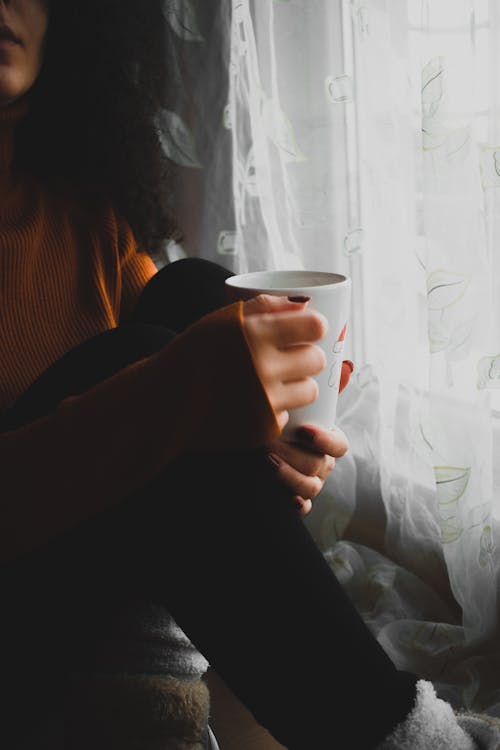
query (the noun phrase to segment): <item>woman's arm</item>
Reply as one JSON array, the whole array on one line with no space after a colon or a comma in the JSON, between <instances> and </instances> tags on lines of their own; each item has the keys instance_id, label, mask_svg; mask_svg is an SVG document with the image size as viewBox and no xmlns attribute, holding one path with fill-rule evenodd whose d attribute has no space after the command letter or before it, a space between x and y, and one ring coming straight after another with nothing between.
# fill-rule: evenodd
<instances>
[{"instance_id":1,"label":"woman's arm","mask_svg":"<svg viewBox=\"0 0 500 750\"><path fill-rule=\"evenodd\" d=\"M256 373L242 329L242 304L237 303L208 316L185 331L158 353L126 368L80 396L65 399L54 412L24 427L0 435L0 470L2 492L0 500L0 558L6 561L45 543L55 536L86 518L122 501L148 482L181 453L200 450L228 450L254 447L276 436L278 429L271 406Z\"/></svg>"}]
</instances>

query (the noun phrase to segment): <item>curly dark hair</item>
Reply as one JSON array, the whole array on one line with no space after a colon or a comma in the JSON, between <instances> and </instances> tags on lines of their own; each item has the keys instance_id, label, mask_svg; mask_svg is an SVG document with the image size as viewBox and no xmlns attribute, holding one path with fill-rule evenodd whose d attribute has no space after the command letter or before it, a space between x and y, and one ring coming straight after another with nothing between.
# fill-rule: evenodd
<instances>
[{"instance_id":1,"label":"curly dark hair","mask_svg":"<svg viewBox=\"0 0 500 750\"><path fill-rule=\"evenodd\" d=\"M154 255L168 239L181 239L173 217L171 172L157 123L162 111L168 106L170 76L176 74L172 48L173 41L164 17L165 0L49 0L49 19L43 67L31 93L30 109L17 134L16 155L19 166L55 185L77 186L91 201L101 199L111 201L116 211L127 220L141 246Z\"/></svg>"}]
</instances>

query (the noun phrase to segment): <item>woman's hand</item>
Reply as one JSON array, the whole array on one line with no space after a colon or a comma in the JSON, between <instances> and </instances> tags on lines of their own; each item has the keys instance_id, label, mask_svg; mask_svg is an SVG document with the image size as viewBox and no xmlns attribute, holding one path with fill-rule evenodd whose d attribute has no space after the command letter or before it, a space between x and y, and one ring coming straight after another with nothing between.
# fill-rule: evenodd
<instances>
[{"instance_id":1,"label":"woman's hand","mask_svg":"<svg viewBox=\"0 0 500 750\"><path fill-rule=\"evenodd\" d=\"M327 327L326 319L318 313L307 309L307 298L299 302L269 295L260 295L244 303L245 330L255 366L282 430L289 418L288 410L310 404L317 398L317 384L313 377L325 367L325 354L315 343L326 335ZM345 435L338 429L329 431L315 425L306 425L296 431L293 441L280 439L267 446L268 456L280 479L292 492L298 512L304 516L312 509L311 500L318 495L335 464L335 459L344 455L349 447ZM352 363L347 361L343 363L340 391L346 386L353 368Z\"/></svg>"},{"instance_id":2,"label":"woman's hand","mask_svg":"<svg viewBox=\"0 0 500 750\"><path fill-rule=\"evenodd\" d=\"M326 430L316 425L305 425L296 429L294 436L294 441L279 439L267 446L268 457L280 480L291 490L296 507L300 515L305 516L312 509L312 500L320 493L328 476L334 467L336 458L340 458L347 452L349 445L346 437L342 431L336 428L331 431Z\"/></svg>"},{"instance_id":3,"label":"woman's hand","mask_svg":"<svg viewBox=\"0 0 500 750\"><path fill-rule=\"evenodd\" d=\"M284 297L268 295L258 295L244 303L244 328L254 365L281 429L285 426L289 418L289 409L302 407L315 401L318 394L318 386L313 376L319 373L326 365L325 353L314 343L325 337L327 330L327 321L321 314L307 309L307 298L302 302L293 302Z\"/></svg>"}]
</instances>

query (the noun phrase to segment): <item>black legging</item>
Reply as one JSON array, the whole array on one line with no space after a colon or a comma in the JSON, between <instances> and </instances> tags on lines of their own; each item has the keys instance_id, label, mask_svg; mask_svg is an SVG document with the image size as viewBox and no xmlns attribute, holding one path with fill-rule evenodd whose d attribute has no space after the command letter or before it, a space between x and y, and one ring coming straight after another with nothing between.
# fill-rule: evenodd
<instances>
[{"instance_id":1,"label":"black legging","mask_svg":"<svg viewBox=\"0 0 500 750\"><path fill-rule=\"evenodd\" d=\"M416 676L397 671L347 597L294 508L288 492L278 484L260 451L187 456L175 462L139 493L68 532L48 545L4 567L1 573L0 678L4 683L0 714L0 734L17 724L18 734L56 699L69 669L92 668L93 647L105 620L122 601L140 598L163 604L221 677L279 742L296 750L325 750L348 747L358 750L373 748L413 707ZM188 258L164 267L150 282L140 300L133 321L84 343L50 368L3 419L2 429L22 424L53 409L64 396L81 392L132 362L165 346L174 334L205 313L225 303L223 281L229 271L206 261ZM176 430L176 425L167 423L164 430ZM26 472L30 467L30 457L26 455Z\"/></svg>"}]
</instances>

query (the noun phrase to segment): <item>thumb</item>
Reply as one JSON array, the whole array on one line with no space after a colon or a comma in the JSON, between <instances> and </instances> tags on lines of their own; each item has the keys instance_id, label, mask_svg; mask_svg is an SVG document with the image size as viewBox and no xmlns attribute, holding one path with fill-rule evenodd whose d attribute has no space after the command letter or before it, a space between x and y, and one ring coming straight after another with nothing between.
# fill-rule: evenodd
<instances>
[{"instance_id":1,"label":"thumb","mask_svg":"<svg viewBox=\"0 0 500 750\"><path fill-rule=\"evenodd\" d=\"M298 296L294 297L278 296L266 294L260 294L244 302L244 313L246 316L250 315L298 310L303 310L311 298L307 296Z\"/></svg>"}]
</instances>

